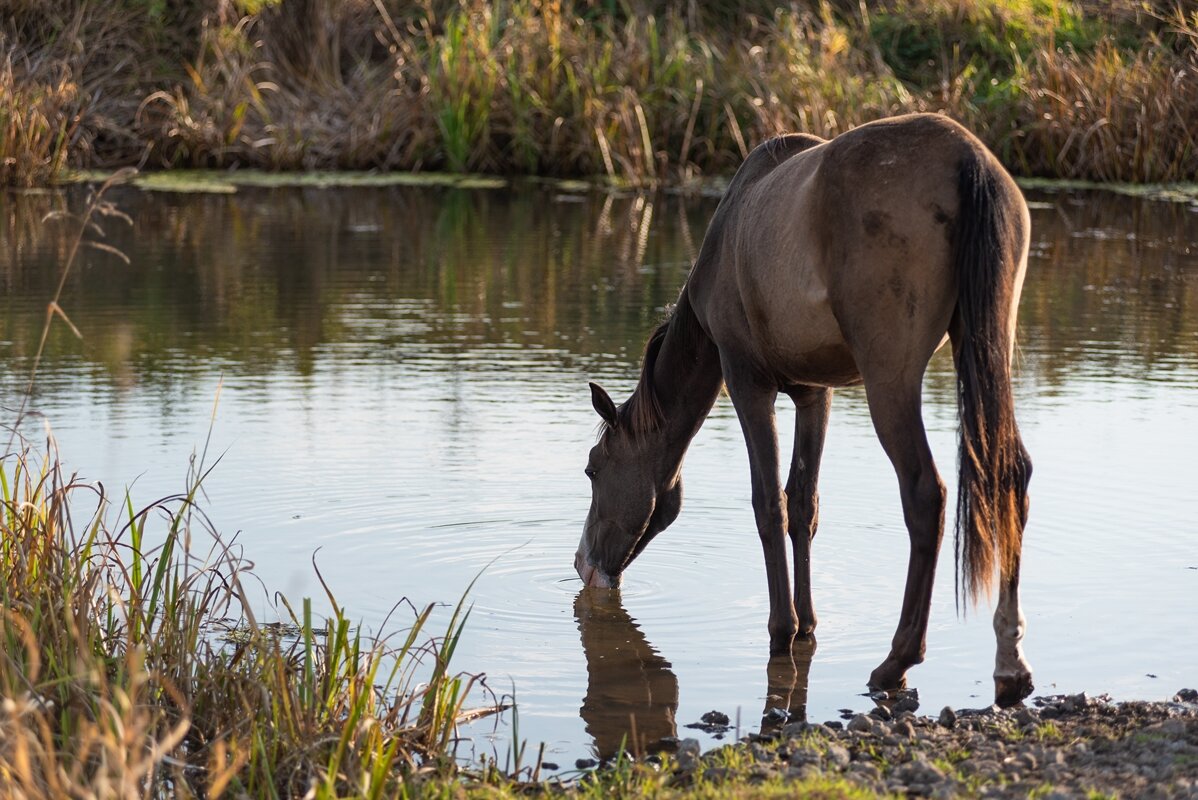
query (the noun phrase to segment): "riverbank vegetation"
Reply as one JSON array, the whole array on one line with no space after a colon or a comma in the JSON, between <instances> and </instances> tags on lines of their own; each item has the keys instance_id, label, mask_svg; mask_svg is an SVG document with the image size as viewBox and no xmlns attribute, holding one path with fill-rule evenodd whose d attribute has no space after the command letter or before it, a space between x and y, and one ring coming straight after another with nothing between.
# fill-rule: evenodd
<instances>
[{"instance_id":1,"label":"riverbank vegetation","mask_svg":"<svg viewBox=\"0 0 1198 800\"><path fill-rule=\"evenodd\" d=\"M113 184L130 177L126 170L92 192L78 215L61 211L47 215L72 229L25 390L7 430L0 466L0 796L21 798L108 797L396 797L417 792L424 783L456 775L455 744L459 724L503 710L499 702L468 709L465 703L489 696L476 677L455 673L449 665L469 612L462 603L445 615L400 600L377 636L361 632L324 582L326 615L317 615L309 598L296 605L262 588L235 541L217 532L198 503L212 463L205 446L192 460L182 492L145 505L65 472L51 434L39 448L23 437L37 427L27 410L50 329L60 324L79 335L58 302L78 254L88 249L128 261L121 249L102 241L100 224L130 220L103 196Z\"/></svg>"},{"instance_id":2,"label":"riverbank vegetation","mask_svg":"<svg viewBox=\"0 0 1198 800\"><path fill-rule=\"evenodd\" d=\"M910 111L944 112L974 128L1016 174L1110 181L1184 181L1197 176L1198 12L1175 0L909 0L677 3L654 0L211 0L8 0L0 32L0 184L30 186L55 181L66 169L93 167L438 170L566 176L601 176L628 183L680 182L732 171L754 143L796 129L830 137L873 118Z\"/></svg>"},{"instance_id":3,"label":"riverbank vegetation","mask_svg":"<svg viewBox=\"0 0 1198 800\"><path fill-rule=\"evenodd\" d=\"M390 638L370 638L358 630L330 594L331 616L319 620L308 601L293 609L284 598L277 601L282 621L255 619L253 598L259 587L237 547L212 531L196 502L204 465L197 460L191 485L181 494L139 507L127 496L110 496L102 485L77 482L54 457L39 458L22 449L0 462L0 669L0 795L26 798L174 796L331 797L386 797L400 795L426 780L453 773L452 745L457 723L479 713L463 707L473 679L452 673L449 664L465 616L459 608L444 636L434 636L428 625L432 609L398 608L396 618L406 617L403 629Z\"/></svg>"}]
</instances>

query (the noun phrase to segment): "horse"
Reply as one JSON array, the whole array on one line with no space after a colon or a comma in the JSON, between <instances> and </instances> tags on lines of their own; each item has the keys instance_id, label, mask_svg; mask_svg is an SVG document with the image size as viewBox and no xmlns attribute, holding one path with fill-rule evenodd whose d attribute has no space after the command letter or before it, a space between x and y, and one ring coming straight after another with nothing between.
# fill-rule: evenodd
<instances>
[{"instance_id":1,"label":"horse","mask_svg":"<svg viewBox=\"0 0 1198 800\"><path fill-rule=\"evenodd\" d=\"M616 587L629 563L678 516L682 502L681 466L690 443L724 388L738 416L749 456L753 509L768 578L770 653L786 653L795 637L811 637L818 623L811 596L811 545L817 529L819 468L834 389L863 383L875 432L896 473L911 552L902 605L890 652L867 680L872 691L902 688L909 668L923 661L934 573L945 526L946 490L930 451L921 412L921 382L931 355L951 341L960 423L954 544L958 606L990 592L997 572L995 702L1010 707L1033 692L1032 673L1021 646L1027 624L1019 603L1020 558L1032 466L1015 419L1011 377L1017 307L1027 266L1031 219L1020 190L992 153L966 128L941 115L915 114L877 120L830 139L791 133L758 145L739 168L714 213L700 250L674 306L647 341L637 386L619 407L602 387L590 383L592 405L602 420L585 469L593 492L574 566L586 586ZM779 392L792 398L798 418L786 487L780 484L775 402ZM787 537L793 552L793 596L786 550Z\"/></svg>"}]
</instances>

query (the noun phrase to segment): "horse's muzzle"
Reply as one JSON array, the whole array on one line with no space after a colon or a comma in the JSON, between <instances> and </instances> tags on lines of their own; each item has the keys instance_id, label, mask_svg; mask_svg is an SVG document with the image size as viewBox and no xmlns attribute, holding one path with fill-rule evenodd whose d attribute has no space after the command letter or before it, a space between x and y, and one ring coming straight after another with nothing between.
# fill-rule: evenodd
<instances>
[{"instance_id":1,"label":"horse's muzzle","mask_svg":"<svg viewBox=\"0 0 1198 800\"><path fill-rule=\"evenodd\" d=\"M595 566L587 561L581 549L576 554L574 562L575 568L585 586L599 588L617 588L619 584L619 577L611 577Z\"/></svg>"}]
</instances>

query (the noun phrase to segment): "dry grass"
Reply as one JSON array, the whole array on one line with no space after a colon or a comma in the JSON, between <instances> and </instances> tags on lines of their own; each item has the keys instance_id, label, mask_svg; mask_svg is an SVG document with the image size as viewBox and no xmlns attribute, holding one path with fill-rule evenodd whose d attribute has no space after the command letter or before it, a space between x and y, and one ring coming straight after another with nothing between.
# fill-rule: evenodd
<instances>
[{"instance_id":1,"label":"dry grass","mask_svg":"<svg viewBox=\"0 0 1198 800\"><path fill-rule=\"evenodd\" d=\"M450 662L469 612L459 603L440 637L428 630L433 609L397 606L408 625L386 637L368 637L357 629L326 585L330 617L320 621L306 598L297 611L284 599L251 601L254 576L235 545L215 532L197 502L209 467L205 451L194 457L184 491L139 507L129 495L112 498L101 484L85 484L64 473L51 437L39 456L18 436L24 401L0 465L0 796L17 798L250 797L389 797L409 795L428 780L448 779L455 773L454 748L458 723L499 709L467 710L464 704L477 679L451 672ZM91 246L122 256L103 242L97 221L122 215L102 198L107 184L91 196L80 216L57 215L77 228L60 274L64 282L80 248ZM41 342L57 316L66 320L56 295L48 304ZM267 607L280 621L259 621L253 610ZM31 370L27 399L37 374L40 347Z\"/></svg>"},{"instance_id":2,"label":"dry grass","mask_svg":"<svg viewBox=\"0 0 1198 800\"><path fill-rule=\"evenodd\" d=\"M358 632L332 596L333 616L318 621L307 599L297 613L281 600L282 623L257 623L246 591L255 584L237 549L212 532L195 502L205 466L200 461L185 492L138 509L129 498L108 498L102 486L79 483L64 473L51 448L49 458L35 459L28 450L9 454L0 465L0 646L0 795L27 798L185 796L322 797L345 796L374 797L399 795L426 780L451 775L455 725L469 715L462 705L475 680L451 673L448 665L466 616L459 607L445 636L433 638L426 628L432 608L412 610L411 625L391 640L371 639ZM124 511L124 524L110 526L117 510Z\"/></svg>"},{"instance_id":3,"label":"dry grass","mask_svg":"<svg viewBox=\"0 0 1198 800\"><path fill-rule=\"evenodd\" d=\"M1105 42L1095 52L1083 56L1051 52L1040 57L1035 74L1028 75L1016 111L1021 121L1006 153L1023 174L1129 182L1193 181L1198 172L1198 48L1190 47L1180 56L1169 48L1160 46L1128 54Z\"/></svg>"},{"instance_id":4,"label":"dry grass","mask_svg":"<svg viewBox=\"0 0 1198 800\"><path fill-rule=\"evenodd\" d=\"M25 80L16 74L11 58L0 65L0 185L28 187L47 183L64 169L75 128L71 111L78 98L77 86L65 74L47 83Z\"/></svg>"},{"instance_id":5,"label":"dry grass","mask_svg":"<svg viewBox=\"0 0 1198 800\"><path fill-rule=\"evenodd\" d=\"M11 67L3 89L10 151L28 141L5 181L43 182L67 164L214 167L413 169L600 176L643 184L730 172L755 143L783 131L801 130L830 136L877 117L908 111L943 111L971 125L1020 173L1098 179L1173 180L1195 177L1188 119L1198 118L1192 74L1198 54L1198 17L1172 3L1096 3L1065 0L888 0L884 2L804 1L776 11L766 3L601 3L591 0L545 0L406 2L399 0L191 0L168 20L151 0L122 0L106 6L82 0L41 0L56 25L27 13L10 19L2 44ZM73 112L56 111L57 76L88 75L72 92ZM64 141L49 157L46 141ZM47 108L38 117L24 108Z\"/></svg>"}]
</instances>

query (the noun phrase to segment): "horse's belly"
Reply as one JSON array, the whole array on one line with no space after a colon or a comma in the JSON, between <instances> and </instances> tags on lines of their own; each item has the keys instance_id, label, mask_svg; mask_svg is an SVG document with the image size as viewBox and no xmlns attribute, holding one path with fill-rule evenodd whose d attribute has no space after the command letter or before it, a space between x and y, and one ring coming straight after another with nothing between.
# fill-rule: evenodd
<instances>
[{"instance_id":1,"label":"horse's belly","mask_svg":"<svg viewBox=\"0 0 1198 800\"><path fill-rule=\"evenodd\" d=\"M783 387L795 385L810 385L835 387L852 385L860 382L861 378L851 350L841 333L838 323L826 305L803 304L786 308L782 314L769 314L773 317L762 338L765 343L763 356Z\"/></svg>"}]
</instances>

